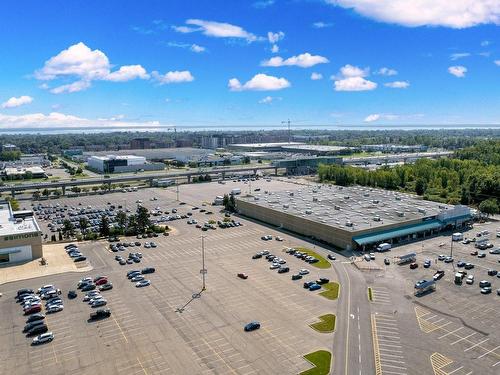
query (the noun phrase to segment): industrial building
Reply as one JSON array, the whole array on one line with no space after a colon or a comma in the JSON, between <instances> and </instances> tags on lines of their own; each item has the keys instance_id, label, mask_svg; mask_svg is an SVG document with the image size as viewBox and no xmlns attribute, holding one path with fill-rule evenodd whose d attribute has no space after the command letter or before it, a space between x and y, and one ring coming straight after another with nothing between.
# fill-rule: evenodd
<instances>
[{"instance_id":1,"label":"industrial building","mask_svg":"<svg viewBox=\"0 0 500 375\"><path fill-rule=\"evenodd\" d=\"M147 163L145 157L132 155L117 155L97 156L93 155L87 160L88 168L99 173L113 173L130 172L142 170L164 170L165 165L161 163Z\"/></svg>"},{"instance_id":2,"label":"industrial building","mask_svg":"<svg viewBox=\"0 0 500 375\"><path fill-rule=\"evenodd\" d=\"M12 211L10 204L0 204L0 263L14 263L32 260L43 256L42 249L42 233L31 211Z\"/></svg>"},{"instance_id":3,"label":"industrial building","mask_svg":"<svg viewBox=\"0 0 500 375\"><path fill-rule=\"evenodd\" d=\"M470 209L465 206L452 206L418 199L414 196L397 192L358 186L348 187L315 184L302 186L286 191L269 191L252 196L239 196L236 200L237 209L241 214L332 245L344 249L353 249L368 250L383 242L395 245L412 241L437 234L443 230L459 228L467 224L471 217Z\"/></svg>"},{"instance_id":4,"label":"industrial building","mask_svg":"<svg viewBox=\"0 0 500 375\"><path fill-rule=\"evenodd\" d=\"M7 167L3 169L0 173L6 180L24 179L39 178L43 178L47 177L45 170L39 166L34 166L32 167Z\"/></svg>"}]
</instances>

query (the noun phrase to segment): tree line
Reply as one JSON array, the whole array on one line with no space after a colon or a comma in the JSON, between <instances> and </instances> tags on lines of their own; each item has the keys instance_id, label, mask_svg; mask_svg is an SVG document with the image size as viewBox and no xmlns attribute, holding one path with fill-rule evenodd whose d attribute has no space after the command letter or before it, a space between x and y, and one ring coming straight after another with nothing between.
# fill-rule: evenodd
<instances>
[{"instance_id":1,"label":"tree line","mask_svg":"<svg viewBox=\"0 0 500 375\"><path fill-rule=\"evenodd\" d=\"M452 158L442 158L437 160L419 159L413 164L400 165L392 167L384 166L376 170L367 170L350 166L330 165L320 165L318 172L320 181L331 182L341 186L356 185L368 186L413 193L423 197L423 199L452 204L462 204L475 206L485 213L490 214L499 213L500 195L500 141L482 141L478 145L458 151Z\"/></svg>"}]
</instances>

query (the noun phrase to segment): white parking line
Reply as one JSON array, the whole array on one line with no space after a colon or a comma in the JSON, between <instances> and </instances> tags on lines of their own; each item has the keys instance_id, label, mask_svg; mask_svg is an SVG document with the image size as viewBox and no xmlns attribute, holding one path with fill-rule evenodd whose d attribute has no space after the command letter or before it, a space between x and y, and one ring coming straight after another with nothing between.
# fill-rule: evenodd
<instances>
[{"instance_id":1,"label":"white parking line","mask_svg":"<svg viewBox=\"0 0 500 375\"><path fill-rule=\"evenodd\" d=\"M477 343L470 347L464 350L464 352L466 352L474 348L475 347L476 347L489 340L489 338L488 338L484 340L478 343Z\"/></svg>"},{"instance_id":2,"label":"white parking line","mask_svg":"<svg viewBox=\"0 0 500 375\"><path fill-rule=\"evenodd\" d=\"M478 359L483 357L489 354L490 353L495 352L499 347L500 349L500 346L497 346L497 347L493 349L488 351L481 355L482 356L477 357Z\"/></svg>"},{"instance_id":3,"label":"white parking line","mask_svg":"<svg viewBox=\"0 0 500 375\"><path fill-rule=\"evenodd\" d=\"M449 335L454 334L454 333L459 331L463 329L465 327L461 326L463 327L460 327L456 329L453 331L451 331L439 337L438 339L441 339Z\"/></svg>"},{"instance_id":4,"label":"white parking line","mask_svg":"<svg viewBox=\"0 0 500 375\"><path fill-rule=\"evenodd\" d=\"M456 341L450 344L452 346L461 341L466 340L470 337L476 334L476 332L473 332L473 333L467 336L463 337L462 337Z\"/></svg>"}]
</instances>

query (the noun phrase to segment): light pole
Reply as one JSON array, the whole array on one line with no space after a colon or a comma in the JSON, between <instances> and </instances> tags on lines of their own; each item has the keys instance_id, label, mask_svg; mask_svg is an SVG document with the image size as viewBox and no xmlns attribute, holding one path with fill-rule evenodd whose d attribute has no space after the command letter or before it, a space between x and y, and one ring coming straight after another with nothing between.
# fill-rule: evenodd
<instances>
[{"instance_id":1,"label":"light pole","mask_svg":"<svg viewBox=\"0 0 500 375\"><path fill-rule=\"evenodd\" d=\"M200 272L202 275L202 290L203 292L206 288L205 283L205 276L207 272L207 271L205 268L205 259L204 242L205 236L201 236L202 244L202 268L200 271Z\"/></svg>"}]
</instances>

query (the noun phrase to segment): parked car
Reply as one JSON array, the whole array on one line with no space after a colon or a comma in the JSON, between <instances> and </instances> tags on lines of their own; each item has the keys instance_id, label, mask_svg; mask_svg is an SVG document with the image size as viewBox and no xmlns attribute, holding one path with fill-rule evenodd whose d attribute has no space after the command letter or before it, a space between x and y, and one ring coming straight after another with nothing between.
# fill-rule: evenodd
<instances>
[{"instance_id":1,"label":"parked car","mask_svg":"<svg viewBox=\"0 0 500 375\"><path fill-rule=\"evenodd\" d=\"M105 278L102 278L98 279L95 283L95 285L100 286L108 283L108 280Z\"/></svg>"},{"instance_id":2,"label":"parked car","mask_svg":"<svg viewBox=\"0 0 500 375\"><path fill-rule=\"evenodd\" d=\"M262 254L258 253L256 255L255 253L252 257L252 259L257 259L262 258Z\"/></svg>"},{"instance_id":3,"label":"parked car","mask_svg":"<svg viewBox=\"0 0 500 375\"><path fill-rule=\"evenodd\" d=\"M107 304L107 300L103 299L98 299L94 301L93 301L91 305L92 309L93 308L104 306Z\"/></svg>"},{"instance_id":4,"label":"parked car","mask_svg":"<svg viewBox=\"0 0 500 375\"><path fill-rule=\"evenodd\" d=\"M327 257L329 260L336 260L336 257L330 254L328 254Z\"/></svg>"},{"instance_id":5,"label":"parked car","mask_svg":"<svg viewBox=\"0 0 500 375\"><path fill-rule=\"evenodd\" d=\"M300 269L299 272L300 275L304 275L309 274L309 270L305 269Z\"/></svg>"},{"instance_id":6,"label":"parked car","mask_svg":"<svg viewBox=\"0 0 500 375\"><path fill-rule=\"evenodd\" d=\"M278 268L278 273L286 273L290 271L289 267L283 267L279 269Z\"/></svg>"},{"instance_id":7,"label":"parked car","mask_svg":"<svg viewBox=\"0 0 500 375\"><path fill-rule=\"evenodd\" d=\"M111 290L113 287L112 283L107 282L109 283L104 284L99 287L99 290L102 291Z\"/></svg>"},{"instance_id":8,"label":"parked car","mask_svg":"<svg viewBox=\"0 0 500 375\"><path fill-rule=\"evenodd\" d=\"M413 262L413 263L410 264L410 269L414 269L418 268L418 263Z\"/></svg>"},{"instance_id":9,"label":"parked car","mask_svg":"<svg viewBox=\"0 0 500 375\"><path fill-rule=\"evenodd\" d=\"M74 259L75 264L77 262L81 262L86 260L86 257L84 256L80 256Z\"/></svg>"},{"instance_id":10,"label":"parked car","mask_svg":"<svg viewBox=\"0 0 500 375\"><path fill-rule=\"evenodd\" d=\"M38 345L50 342L54 339L54 336L52 332L45 332L47 333L43 333L34 338L32 342L32 345Z\"/></svg>"},{"instance_id":11,"label":"parked car","mask_svg":"<svg viewBox=\"0 0 500 375\"><path fill-rule=\"evenodd\" d=\"M325 284L329 282L329 279L324 277L320 277L317 281L316 279L316 283L320 285Z\"/></svg>"},{"instance_id":12,"label":"parked car","mask_svg":"<svg viewBox=\"0 0 500 375\"><path fill-rule=\"evenodd\" d=\"M132 283L133 282L137 282L142 281L145 279L144 276L143 277L140 273L139 275L137 275L131 278Z\"/></svg>"},{"instance_id":13,"label":"parked car","mask_svg":"<svg viewBox=\"0 0 500 375\"><path fill-rule=\"evenodd\" d=\"M434 281L440 280L443 276L444 276L445 272L444 270L438 270L433 276Z\"/></svg>"},{"instance_id":14,"label":"parked car","mask_svg":"<svg viewBox=\"0 0 500 375\"><path fill-rule=\"evenodd\" d=\"M480 280L479 287L482 288L487 287L491 287L491 282L486 280L482 280L481 282Z\"/></svg>"},{"instance_id":15,"label":"parked car","mask_svg":"<svg viewBox=\"0 0 500 375\"><path fill-rule=\"evenodd\" d=\"M466 284L471 285L474 283L474 277L473 275L469 275L466 280Z\"/></svg>"},{"instance_id":16,"label":"parked car","mask_svg":"<svg viewBox=\"0 0 500 375\"><path fill-rule=\"evenodd\" d=\"M257 321L252 321L244 326L244 331L247 332L253 331L259 329L261 326L259 322Z\"/></svg>"},{"instance_id":17,"label":"parked car","mask_svg":"<svg viewBox=\"0 0 500 375\"><path fill-rule=\"evenodd\" d=\"M151 284L150 280L142 280L138 282L137 281L136 286L137 288L142 287L149 286Z\"/></svg>"},{"instance_id":18,"label":"parked car","mask_svg":"<svg viewBox=\"0 0 500 375\"><path fill-rule=\"evenodd\" d=\"M244 273L238 273L237 276L238 277L242 279L247 279L248 277L249 276Z\"/></svg>"},{"instance_id":19,"label":"parked car","mask_svg":"<svg viewBox=\"0 0 500 375\"><path fill-rule=\"evenodd\" d=\"M425 268L429 268L431 265L431 260L428 259L424 261L423 266Z\"/></svg>"},{"instance_id":20,"label":"parked car","mask_svg":"<svg viewBox=\"0 0 500 375\"><path fill-rule=\"evenodd\" d=\"M27 337L40 334L45 333L49 330L48 329L47 325L43 324L44 325L38 325L34 327L26 333L26 335Z\"/></svg>"},{"instance_id":21,"label":"parked car","mask_svg":"<svg viewBox=\"0 0 500 375\"><path fill-rule=\"evenodd\" d=\"M98 309L98 310L90 314L90 320L96 320L106 318L110 316L111 316L111 310L109 309Z\"/></svg>"},{"instance_id":22,"label":"parked car","mask_svg":"<svg viewBox=\"0 0 500 375\"><path fill-rule=\"evenodd\" d=\"M155 268L151 267L147 267L142 270L141 271L142 274L148 274L153 273L155 272Z\"/></svg>"},{"instance_id":23,"label":"parked car","mask_svg":"<svg viewBox=\"0 0 500 375\"><path fill-rule=\"evenodd\" d=\"M314 282L314 283L309 286L309 291L313 291L321 289L321 285L318 284Z\"/></svg>"},{"instance_id":24,"label":"parked car","mask_svg":"<svg viewBox=\"0 0 500 375\"><path fill-rule=\"evenodd\" d=\"M46 309L46 312L49 313L54 313L62 311L64 308L65 307L61 304L55 304L57 305L52 305Z\"/></svg>"},{"instance_id":25,"label":"parked car","mask_svg":"<svg viewBox=\"0 0 500 375\"><path fill-rule=\"evenodd\" d=\"M477 254L477 257L480 258L485 258L486 257L486 253L480 252L482 253Z\"/></svg>"},{"instance_id":26,"label":"parked car","mask_svg":"<svg viewBox=\"0 0 500 375\"><path fill-rule=\"evenodd\" d=\"M81 290L85 292L86 291L90 291L96 289L96 285L92 283L91 284L87 284L84 286L83 286Z\"/></svg>"},{"instance_id":27,"label":"parked car","mask_svg":"<svg viewBox=\"0 0 500 375\"><path fill-rule=\"evenodd\" d=\"M480 294L490 294L492 292L492 288L490 287L483 287L485 288L481 288L480 292L482 293Z\"/></svg>"},{"instance_id":28,"label":"parked car","mask_svg":"<svg viewBox=\"0 0 500 375\"><path fill-rule=\"evenodd\" d=\"M488 275L491 276L496 276L498 273L498 271L493 269L489 269L487 272Z\"/></svg>"},{"instance_id":29,"label":"parked car","mask_svg":"<svg viewBox=\"0 0 500 375\"><path fill-rule=\"evenodd\" d=\"M291 279L293 280L297 280L302 279L302 275L298 274L293 274L295 275L292 275Z\"/></svg>"},{"instance_id":30,"label":"parked car","mask_svg":"<svg viewBox=\"0 0 500 375\"><path fill-rule=\"evenodd\" d=\"M30 315L26 322L27 323L33 322L36 321L45 319L45 315L41 313L36 313L31 315Z\"/></svg>"},{"instance_id":31,"label":"parked car","mask_svg":"<svg viewBox=\"0 0 500 375\"><path fill-rule=\"evenodd\" d=\"M475 268L473 267L475 266L471 263L466 263L464 266L465 269L468 270Z\"/></svg>"},{"instance_id":32,"label":"parked car","mask_svg":"<svg viewBox=\"0 0 500 375\"><path fill-rule=\"evenodd\" d=\"M384 263L385 265L389 265L390 264L390 260L388 258L384 258Z\"/></svg>"}]
</instances>

